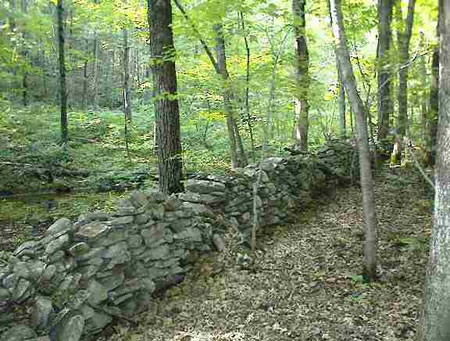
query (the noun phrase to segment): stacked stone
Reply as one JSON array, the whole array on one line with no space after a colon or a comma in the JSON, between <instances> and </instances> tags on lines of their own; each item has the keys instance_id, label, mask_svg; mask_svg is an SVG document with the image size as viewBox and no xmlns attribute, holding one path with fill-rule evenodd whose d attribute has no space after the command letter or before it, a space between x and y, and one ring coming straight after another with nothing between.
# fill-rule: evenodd
<instances>
[{"instance_id":1,"label":"stacked stone","mask_svg":"<svg viewBox=\"0 0 450 341\"><path fill-rule=\"evenodd\" d=\"M42 334L50 335L56 340L78 340L82 334L94 334L99 332L116 317L131 315L143 310L150 301L152 292L160 285L164 287L166 282L175 283L180 280L187 269L186 260L190 250L208 251L212 228L210 210L201 204L191 205L173 197L168 197L158 192L135 192L127 200L123 200L114 214L91 213L81 216L75 224L65 218L60 219L48 228L45 237L38 241L24 243L11 255L4 255L4 262L0 268L0 307L6 312L12 304L25 304L33 308L32 326ZM1 340L28 340L32 334L29 327L15 326L2 336ZM24 337L17 338L19 328L23 333Z\"/></svg>"},{"instance_id":2,"label":"stacked stone","mask_svg":"<svg viewBox=\"0 0 450 341\"><path fill-rule=\"evenodd\" d=\"M309 202L313 194L336 185L336 179L347 178L352 172L350 168L354 159L353 147L345 144L335 143L322 148L316 155L310 154L268 158L258 164L239 169L229 176L198 175L186 182L186 192L170 197L156 191L135 192L120 202L115 213L90 213L80 216L76 223L62 217L49 227L42 239L24 243L12 254L0 253L0 322L7 323L14 306L30 307L32 312L29 326L21 325L12 326L0 336L1 341L41 340L78 341L82 335L98 333L116 317L121 318L138 313L147 307L155 290L162 290L181 281L189 266L190 251L209 252L213 244L220 252L225 246L221 235L229 225L240 231L242 242L248 242L253 224L255 202L260 228L288 222L297 217L303 205Z\"/></svg>"},{"instance_id":3,"label":"stacked stone","mask_svg":"<svg viewBox=\"0 0 450 341\"><path fill-rule=\"evenodd\" d=\"M319 164L327 174L341 180L345 180L352 176L357 177L359 176L358 169L358 157L357 150L353 148L350 144L337 140L324 145L318 152Z\"/></svg>"}]
</instances>

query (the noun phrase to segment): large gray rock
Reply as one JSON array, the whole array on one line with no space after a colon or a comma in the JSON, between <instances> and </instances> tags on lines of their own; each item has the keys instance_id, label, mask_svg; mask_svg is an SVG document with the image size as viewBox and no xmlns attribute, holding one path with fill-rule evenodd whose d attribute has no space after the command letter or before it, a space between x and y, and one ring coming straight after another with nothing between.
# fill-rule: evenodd
<instances>
[{"instance_id":1,"label":"large gray rock","mask_svg":"<svg viewBox=\"0 0 450 341\"><path fill-rule=\"evenodd\" d=\"M57 327L57 329L55 341L79 341L82 335L84 329L85 321L83 316L79 315L69 316Z\"/></svg>"},{"instance_id":2,"label":"large gray rock","mask_svg":"<svg viewBox=\"0 0 450 341\"><path fill-rule=\"evenodd\" d=\"M225 243L223 239L220 235L216 234L215 233L212 237L213 243L217 250L220 252L224 251L226 247Z\"/></svg>"},{"instance_id":3,"label":"large gray rock","mask_svg":"<svg viewBox=\"0 0 450 341\"><path fill-rule=\"evenodd\" d=\"M108 291L112 290L116 288L122 284L125 278L124 273L121 271L114 271L109 276L102 278L98 280Z\"/></svg>"},{"instance_id":4,"label":"large gray rock","mask_svg":"<svg viewBox=\"0 0 450 341\"><path fill-rule=\"evenodd\" d=\"M3 334L0 339L3 341L23 341L38 337L35 331L29 327L25 325L17 324L19 325L15 325L9 329L4 333Z\"/></svg>"},{"instance_id":5,"label":"large gray rock","mask_svg":"<svg viewBox=\"0 0 450 341\"><path fill-rule=\"evenodd\" d=\"M202 237L201 232L199 229L195 228L188 228L183 231L179 233L174 234L173 238L177 240L183 240L191 242L202 242Z\"/></svg>"},{"instance_id":6,"label":"large gray rock","mask_svg":"<svg viewBox=\"0 0 450 341\"><path fill-rule=\"evenodd\" d=\"M61 218L56 221L46 230L45 235L47 236L56 234L62 231L70 229L72 226L72 224L70 220L66 218Z\"/></svg>"},{"instance_id":7,"label":"large gray rock","mask_svg":"<svg viewBox=\"0 0 450 341\"><path fill-rule=\"evenodd\" d=\"M128 230L120 229L116 229L118 230L114 230L109 233L104 237L99 240L96 244L102 246L109 246L115 244L116 244L127 239L128 237Z\"/></svg>"},{"instance_id":8,"label":"large gray rock","mask_svg":"<svg viewBox=\"0 0 450 341\"><path fill-rule=\"evenodd\" d=\"M220 196L216 196L209 194L200 194L192 192L185 192L187 193L182 193L178 195L181 200L193 203L197 203L209 205L218 204L223 202L224 198Z\"/></svg>"},{"instance_id":9,"label":"large gray rock","mask_svg":"<svg viewBox=\"0 0 450 341\"><path fill-rule=\"evenodd\" d=\"M40 246L39 242L33 241L29 241L20 245L14 252L14 256L19 257L26 256L30 256L34 255L36 251Z\"/></svg>"},{"instance_id":10,"label":"large gray rock","mask_svg":"<svg viewBox=\"0 0 450 341\"><path fill-rule=\"evenodd\" d=\"M70 247L68 251L72 256L76 257L82 255L86 253L90 250L90 248L88 244L84 242L79 242Z\"/></svg>"},{"instance_id":11,"label":"large gray rock","mask_svg":"<svg viewBox=\"0 0 450 341\"><path fill-rule=\"evenodd\" d=\"M30 279L31 275L31 272L26 262L18 262L14 265L13 272L15 273L18 278Z\"/></svg>"},{"instance_id":12,"label":"large gray rock","mask_svg":"<svg viewBox=\"0 0 450 341\"><path fill-rule=\"evenodd\" d=\"M28 267L30 271L31 278L35 280L38 280L42 275L45 269L46 265L47 264L43 262L38 260L36 261L32 261L28 263Z\"/></svg>"},{"instance_id":13,"label":"large gray rock","mask_svg":"<svg viewBox=\"0 0 450 341\"><path fill-rule=\"evenodd\" d=\"M101 255L102 258L113 258L115 259L120 258L120 259L124 258L124 261L129 260L127 259L128 251L128 246L126 242L121 242L119 243L111 246L106 249Z\"/></svg>"},{"instance_id":14,"label":"large gray rock","mask_svg":"<svg viewBox=\"0 0 450 341\"><path fill-rule=\"evenodd\" d=\"M214 212L207 206L203 204L194 203L188 202L183 202L183 207L193 211L194 215L199 216L201 215L210 216L212 217L215 216Z\"/></svg>"},{"instance_id":15,"label":"large gray rock","mask_svg":"<svg viewBox=\"0 0 450 341\"><path fill-rule=\"evenodd\" d=\"M100 222L93 222L86 225L82 226L76 234L75 236L80 240L85 241L90 241L98 239L106 234L107 234L110 229L110 226Z\"/></svg>"},{"instance_id":16,"label":"large gray rock","mask_svg":"<svg viewBox=\"0 0 450 341\"><path fill-rule=\"evenodd\" d=\"M134 219L134 217L132 216L122 216L124 217L119 217L114 219L110 222L112 226L123 226L128 225L133 223Z\"/></svg>"},{"instance_id":17,"label":"large gray rock","mask_svg":"<svg viewBox=\"0 0 450 341\"><path fill-rule=\"evenodd\" d=\"M0 287L0 302L5 301L6 301L10 298L10 294L9 290Z\"/></svg>"},{"instance_id":18,"label":"large gray rock","mask_svg":"<svg viewBox=\"0 0 450 341\"><path fill-rule=\"evenodd\" d=\"M112 322L112 317L102 312L94 311L94 312L90 318L86 321L86 331L92 334L96 334L98 333L109 324Z\"/></svg>"},{"instance_id":19,"label":"large gray rock","mask_svg":"<svg viewBox=\"0 0 450 341\"><path fill-rule=\"evenodd\" d=\"M142 229L141 234L144 239L145 244L147 247L151 247L159 245L164 242L164 240L165 228L163 224L157 224L157 225L149 229Z\"/></svg>"},{"instance_id":20,"label":"large gray rock","mask_svg":"<svg viewBox=\"0 0 450 341\"><path fill-rule=\"evenodd\" d=\"M163 244L155 248L150 249L146 251L142 254L135 258L139 259L137 260L142 260L146 262L153 260L165 259L169 257L170 251L169 247L167 244Z\"/></svg>"},{"instance_id":21,"label":"large gray rock","mask_svg":"<svg viewBox=\"0 0 450 341\"><path fill-rule=\"evenodd\" d=\"M80 216L79 220L94 221L105 221L109 219L110 218L110 214L103 212L90 212L86 214L81 216Z\"/></svg>"},{"instance_id":22,"label":"large gray rock","mask_svg":"<svg viewBox=\"0 0 450 341\"><path fill-rule=\"evenodd\" d=\"M223 192L227 189L223 183L211 181L203 180L189 179L186 185L186 189L189 191L198 193L203 194L208 194L216 192Z\"/></svg>"},{"instance_id":23,"label":"large gray rock","mask_svg":"<svg viewBox=\"0 0 450 341\"><path fill-rule=\"evenodd\" d=\"M43 272L41 277L41 281L46 282L50 282L51 279L55 276L57 269L55 265L53 264L46 266Z\"/></svg>"},{"instance_id":24,"label":"large gray rock","mask_svg":"<svg viewBox=\"0 0 450 341\"><path fill-rule=\"evenodd\" d=\"M132 234L128 239L128 244L130 248L137 248L141 247L143 242L143 238L142 236L137 234Z\"/></svg>"},{"instance_id":25,"label":"large gray rock","mask_svg":"<svg viewBox=\"0 0 450 341\"><path fill-rule=\"evenodd\" d=\"M47 327L49 320L50 315L53 311L53 307L51 299L42 296L38 296L35 301L33 308L32 315L32 323L34 327L39 328L43 328Z\"/></svg>"},{"instance_id":26,"label":"large gray rock","mask_svg":"<svg viewBox=\"0 0 450 341\"><path fill-rule=\"evenodd\" d=\"M106 249L103 247L96 247L98 248L93 248L91 249L86 253L79 255L76 259L77 261L86 262L84 261L89 261L93 259L99 258L103 253Z\"/></svg>"},{"instance_id":27,"label":"large gray rock","mask_svg":"<svg viewBox=\"0 0 450 341\"><path fill-rule=\"evenodd\" d=\"M89 303L93 306L95 306L106 300L108 297L108 292L106 288L96 280L93 279L89 281L89 282L87 290L89 294Z\"/></svg>"},{"instance_id":28,"label":"large gray rock","mask_svg":"<svg viewBox=\"0 0 450 341\"><path fill-rule=\"evenodd\" d=\"M70 238L68 234L64 234L47 244L45 248L45 252L47 255L51 255L68 245Z\"/></svg>"},{"instance_id":29,"label":"large gray rock","mask_svg":"<svg viewBox=\"0 0 450 341\"><path fill-rule=\"evenodd\" d=\"M107 266L106 265L106 270L109 270L113 268L117 265L120 264L124 264L131 260L131 256L126 242L122 242L117 244L116 244L109 247L101 256L103 258L107 260L109 259L109 262Z\"/></svg>"},{"instance_id":30,"label":"large gray rock","mask_svg":"<svg viewBox=\"0 0 450 341\"><path fill-rule=\"evenodd\" d=\"M20 279L16 286L15 287L12 294L12 298L15 302L20 303L24 301L31 296L32 286L30 282L24 279Z\"/></svg>"}]
</instances>

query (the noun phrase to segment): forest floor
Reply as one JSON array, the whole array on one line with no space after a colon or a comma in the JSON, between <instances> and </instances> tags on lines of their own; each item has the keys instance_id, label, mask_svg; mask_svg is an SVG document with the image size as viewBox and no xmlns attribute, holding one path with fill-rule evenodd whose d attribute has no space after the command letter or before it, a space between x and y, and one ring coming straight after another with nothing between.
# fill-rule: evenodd
<instances>
[{"instance_id":1,"label":"forest floor","mask_svg":"<svg viewBox=\"0 0 450 341\"><path fill-rule=\"evenodd\" d=\"M379 281L370 284L365 283L361 275L362 223L361 194L357 187L340 188L330 195L317 199L309 210L300 214L297 224L275 228L258 240L259 249L253 256L253 263L247 268L239 267L236 261L236 252L231 245L226 252L205 257L190 271L182 284L169 290L153 301L149 311L138 316L134 326L125 322L115 325L113 334L101 336L99 340L223 341L258 340L297 340L372 341L413 340L417 330L421 303L429 237L432 221L432 207L431 192L420 178L409 171L391 170L377 178L376 190L379 237Z\"/></svg>"},{"instance_id":2,"label":"forest floor","mask_svg":"<svg viewBox=\"0 0 450 341\"><path fill-rule=\"evenodd\" d=\"M127 195L130 190L154 186L157 175L157 160L153 152L153 118L149 116L150 109L143 107L134 111L133 124L128 125L128 133L125 134L123 114L120 110L78 111L74 110L69 112L69 132L70 140L67 145L60 145L59 109L51 105L36 102L27 107L15 106L0 99L0 251L11 251L24 242L40 235L57 219L61 217L76 219L80 214L98 210L107 211L113 208L119 198ZM194 127L185 128L183 139L185 173L200 171L209 172L229 169L225 158L227 147L226 138L210 138L214 143L209 150L200 143L201 137ZM125 136L128 141L128 149L125 144Z\"/></svg>"}]
</instances>

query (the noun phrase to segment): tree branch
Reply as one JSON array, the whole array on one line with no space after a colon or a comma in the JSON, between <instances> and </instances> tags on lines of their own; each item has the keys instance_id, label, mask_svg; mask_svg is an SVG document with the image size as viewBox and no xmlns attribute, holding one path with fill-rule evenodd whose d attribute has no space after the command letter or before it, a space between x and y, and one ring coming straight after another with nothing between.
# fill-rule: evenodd
<instances>
[{"instance_id":1,"label":"tree branch","mask_svg":"<svg viewBox=\"0 0 450 341\"><path fill-rule=\"evenodd\" d=\"M198 29L188 15L186 11L182 5L179 0L174 0L174 2L176 6L180 11L183 15L185 19L190 25L195 35L199 40L202 46L209 58L215 70L219 75L220 73L220 69L211 51L206 42L202 37L201 34Z\"/></svg>"}]
</instances>

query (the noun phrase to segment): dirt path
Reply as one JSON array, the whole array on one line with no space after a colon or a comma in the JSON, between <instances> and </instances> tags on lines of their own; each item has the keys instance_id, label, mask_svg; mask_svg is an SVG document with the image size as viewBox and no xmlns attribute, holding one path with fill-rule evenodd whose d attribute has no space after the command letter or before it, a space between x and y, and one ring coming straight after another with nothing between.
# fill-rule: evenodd
<instances>
[{"instance_id":1,"label":"dirt path","mask_svg":"<svg viewBox=\"0 0 450 341\"><path fill-rule=\"evenodd\" d=\"M427 253L427 236L431 222L431 200L425 200L426 194L425 185L415 176L390 174L377 180L377 190L380 239L379 247L380 281L370 285L363 283L360 273L362 228L359 190L355 188L340 189L327 199L323 199L301 217L297 224L274 229L272 234L259 239L261 249L248 269L244 269L235 264L236 253L207 257L190 273L183 284L170 290L152 304L151 310L137 318L139 328L122 325L115 326L116 334L102 339L115 340L182 340L186 341L265 340L334 340L339 341L412 340L416 332Z\"/></svg>"}]
</instances>

